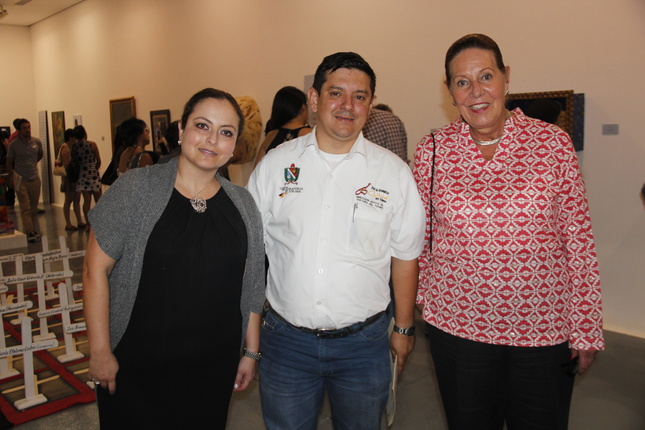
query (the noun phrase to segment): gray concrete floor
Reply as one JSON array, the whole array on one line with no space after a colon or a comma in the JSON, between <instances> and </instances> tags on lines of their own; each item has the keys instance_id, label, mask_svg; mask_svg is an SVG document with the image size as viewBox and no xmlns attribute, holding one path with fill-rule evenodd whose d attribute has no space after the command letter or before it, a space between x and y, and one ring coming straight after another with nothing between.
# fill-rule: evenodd
<instances>
[{"instance_id":1,"label":"gray concrete floor","mask_svg":"<svg viewBox=\"0 0 645 430\"><path fill-rule=\"evenodd\" d=\"M605 332L607 349L599 354L591 370L583 376L577 378L573 396L569 426L571 430L645 430L645 339L612 332ZM404 372L399 379L395 423L389 428L395 430L447 430L427 341L423 335L423 322L417 318L417 345ZM49 416L15 427L21 430L91 430L99 428L95 403L76 406ZM263 429L257 380L243 393L234 393L230 409L228 428L232 430ZM45 205L46 214L40 215L41 227L48 237L50 249L58 248L58 235L65 236L69 250L85 249L87 240L87 232L65 232L61 208ZM321 411L318 430L332 430L329 406L325 404ZM0 254L38 252L42 249L42 245L36 242L21 250L0 250ZM10 213L11 218L17 222L15 213ZM71 267L75 271L80 271L80 267Z\"/></svg>"}]
</instances>

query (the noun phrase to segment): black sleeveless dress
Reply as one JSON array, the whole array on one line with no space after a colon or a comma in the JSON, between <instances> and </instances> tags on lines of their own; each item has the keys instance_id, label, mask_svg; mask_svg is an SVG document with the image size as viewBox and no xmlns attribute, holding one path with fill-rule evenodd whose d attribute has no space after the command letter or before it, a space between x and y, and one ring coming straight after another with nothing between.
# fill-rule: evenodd
<instances>
[{"instance_id":1,"label":"black sleeveless dress","mask_svg":"<svg viewBox=\"0 0 645 430\"><path fill-rule=\"evenodd\" d=\"M310 126L305 126L295 129L279 128L275 138L268 147L266 152L270 151L282 143L293 139L298 137L299 132L304 128L308 128Z\"/></svg>"},{"instance_id":2,"label":"black sleeveless dress","mask_svg":"<svg viewBox=\"0 0 645 430\"><path fill-rule=\"evenodd\" d=\"M116 392L112 396L103 388L97 389L101 429L164 429L197 428L224 429L239 358L242 318L240 310L241 289L247 251L247 239L245 225L237 209L224 190L220 189L208 202L205 213L196 213L187 198L174 189L167 207L148 238L139 288L128 328L114 351L120 366L116 379Z\"/></svg>"}]
</instances>

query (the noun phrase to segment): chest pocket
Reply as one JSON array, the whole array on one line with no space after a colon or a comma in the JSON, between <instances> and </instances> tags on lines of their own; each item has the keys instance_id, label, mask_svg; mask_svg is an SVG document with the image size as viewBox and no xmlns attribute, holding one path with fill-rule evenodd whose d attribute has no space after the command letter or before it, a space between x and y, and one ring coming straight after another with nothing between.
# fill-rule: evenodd
<instances>
[{"instance_id":1,"label":"chest pocket","mask_svg":"<svg viewBox=\"0 0 645 430\"><path fill-rule=\"evenodd\" d=\"M348 245L352 254L356 254L366 258L376 258L381 256L388 251L390 243L390 239L389 235L390 229L391 214L384 210L374 209L359 203L352 210L353 211L348 240Z\"/></svg>"}]
</instances>

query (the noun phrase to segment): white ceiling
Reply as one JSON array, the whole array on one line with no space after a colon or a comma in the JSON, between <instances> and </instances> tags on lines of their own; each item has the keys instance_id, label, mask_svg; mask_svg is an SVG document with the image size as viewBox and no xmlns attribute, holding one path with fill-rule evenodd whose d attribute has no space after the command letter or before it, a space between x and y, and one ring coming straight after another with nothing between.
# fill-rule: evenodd
<instances>
[{"instance_id":1,"label":"white ceiling","mask_svg":"<svg viewBox=\"0 0 645 430\"><path fill-rule=\"evenodd\" d=\"M63 10L83 1L84 0L0 0L0 4L8 13L4 17L0 17L0 25L6 25L29 26L45 19Z\"/></svg>"}]
</instances>

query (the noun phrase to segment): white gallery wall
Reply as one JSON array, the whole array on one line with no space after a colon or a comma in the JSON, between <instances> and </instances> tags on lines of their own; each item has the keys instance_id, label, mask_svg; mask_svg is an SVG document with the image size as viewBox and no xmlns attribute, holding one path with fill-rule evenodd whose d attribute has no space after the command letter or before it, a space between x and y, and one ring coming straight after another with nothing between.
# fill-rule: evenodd
<instances>
[{"instance_id":1,"label":"white gallery wall","mask_svg":"<svg viewBox=\"0 0 645 430\"><path fill-rule=\"evenodd\" d=\"M645 91L645 2L641 0L549 0L520 2L511 0L352 0L281 0L87 0L29 28L0 25L1 88L0 125L9 125L15 117L24 116L36 123L37 111L64 111L68 127L76 115L81 115L90 139L98 143L105 165L111 157L109 99L135 96L137 114L148 123L150 110L171 109L172 120L179 119L183 103L195 92L207 86L228 90L235 96L251 96L259 103L264 121L268 120L273 94L284 85L303 87L304 75L312 74L324 56L337 51L355 51L364 56L376 71L378 101L389 104L405 123L409 136L409 156L422 136L454 119L457 115L444 88L443 58L449 45L464 34L481 31L497 40L511 69L511 92L572 90L585 94L585 149L579 155L587 185L600 262L607 329L645 337L645 216L638 194L645 180L645 141L638 132L645 121L641 102ZM618 136L602 136L602 124L619 124ZM63 200L56 189L55 202Z\"/></svg>"}]
</instances>

